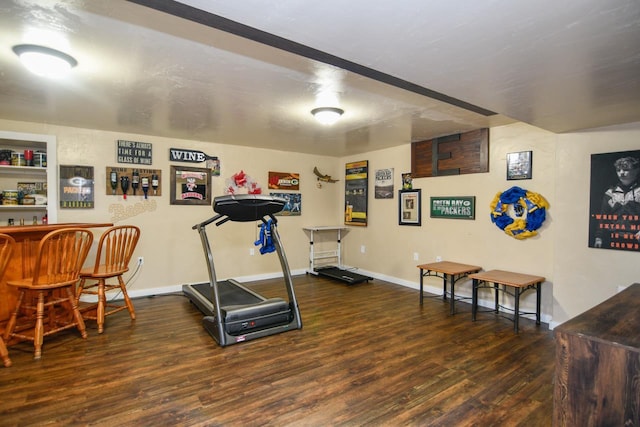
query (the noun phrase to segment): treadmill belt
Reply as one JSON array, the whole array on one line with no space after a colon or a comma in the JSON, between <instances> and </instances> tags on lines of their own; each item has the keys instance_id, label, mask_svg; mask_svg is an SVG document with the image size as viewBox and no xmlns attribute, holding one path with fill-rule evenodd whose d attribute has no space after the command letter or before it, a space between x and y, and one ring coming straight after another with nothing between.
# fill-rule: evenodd
<instances>
[{"instance_id":1,"label":"treadmill belt","mask_svg":"<svg viewBox=\"0 0 640 427\"><path fill-rule=\"evenodd\" d=\"M221 281L216 284L218 284L218 288L221 306L256 304L261 302L263 300L239 287L236 286L227 281ZM205 297L207 300L212 301L212 291L210 283L206 282L206 283L193 284L192 288Z\"/></svg>"}]
</instances>

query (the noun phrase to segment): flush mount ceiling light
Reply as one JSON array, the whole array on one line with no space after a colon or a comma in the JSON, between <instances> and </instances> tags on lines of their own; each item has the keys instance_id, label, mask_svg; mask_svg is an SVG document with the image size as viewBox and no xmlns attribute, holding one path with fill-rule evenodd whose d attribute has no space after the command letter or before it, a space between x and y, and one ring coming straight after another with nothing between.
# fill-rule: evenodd
<instances>
[{"instance_id":1,"label":"flush mount ceiling light","mask_svg":"<svg viewBox=\"0 0 640 427\"><path fill-rule=\"evenodd\" d=\"M325 125L330 125L335 123L341 116L345 112L342 109L334 107L320 107L312 109L311 113L315 118L316 120Z\"/></svg>"},{"instance_id":2,"label":"flush mount ceiling light","mask_svg":"<svg viewBox=\"0 0 640 427\"><path fill-rule=\"evenodd\" d=\"M23 64L33 73L41 76L50 77L60 77L77 65L77 61L69 55L60 51L39 45L25 44L13 46L13 51L20 59Z\"/></svg>"}]
</instances>

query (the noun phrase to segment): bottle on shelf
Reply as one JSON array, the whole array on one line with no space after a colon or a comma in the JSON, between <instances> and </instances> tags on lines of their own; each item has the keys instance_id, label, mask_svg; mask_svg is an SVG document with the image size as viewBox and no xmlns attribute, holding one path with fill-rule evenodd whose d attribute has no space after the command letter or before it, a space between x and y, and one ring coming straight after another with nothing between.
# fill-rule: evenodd
<instances>
[{"instance_id":1,"label":"bottle on shelf","mask_svg":"<svg viewBox=\"0 0 640 427\"><path fill-rule=\"evenodd\" d=\"M159 182L158 175L156 174L152 174L151 186L152 186L154 195L157 195L157 190L159 186Z\"/></svg>"},{"instance_id":2,"label":"bottle on shelf","mask_svg":"<svg viewBox=\"0 0 640 427\"><path fill-rule=\"evenodd\" d=\"M144 195L145 200L146 199L148 198L149 182L149 178L145 176L141 179L142 184L141 184Z\"/></svg>"},{"instance_id":3,"label":"bottle on shelf","mask_svg":"<svg viewBox=\"0 0 640 427\"><path fill-rule=\"evenodd\" d=\"M118 184L118 176L116 171L111 171L110 176L110 183L112 190L112 194L115 195L116 195L117 188Z\"/></svg>"},{"instance_id":4,"label":"bottle on shelf","mask_svg":"<svg viewBox=\"0 0 640 427\"><path fill-rule=\"evenodd\" d=\"M129 186L129 177L127 176L121 176L120 181L121 188L123 193L123 199L126 200L127 198L127 193Z\"/></svg>"},{"instance_id":5,"label":"bottle on shelf","mask_svg":"<svg viewBox=\"0 0 640 427\"><path fill-rule=\"evenodd\" d=\"M133 170L132 175L131 183L131 187L133 191L133 196L136 196L136 192L139 186L140 178L140 176L138 170L136 169L137 170Z\"/></svg>"}]
</instances>

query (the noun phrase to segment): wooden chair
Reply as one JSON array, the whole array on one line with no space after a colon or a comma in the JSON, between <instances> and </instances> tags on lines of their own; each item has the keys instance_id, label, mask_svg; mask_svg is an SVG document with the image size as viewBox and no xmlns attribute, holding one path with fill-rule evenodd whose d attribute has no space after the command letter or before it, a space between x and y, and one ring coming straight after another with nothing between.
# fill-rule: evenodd
<instances>
[{"instance_id":1,"label":"wooden chair","mask_svg":"<svg viewBox=\"0 0 640 427\"><path fill-rule=\"evenodd\" d=\"M15 310L9 321L4 336L5 340L13 337L34 342L34 358L39 359L42 353L43 338L63 330L76 327L83 338L87 337L85 325L76 303L74 292L75 286L79 279L79 275L93 241L93 234L89 230L81 228L65 228L49 232L39 243L32 277L7 281L8 285L18 288L19 292Z\"/></svg>"},{"instance_id":2,"label":"wooden chair","mask_svg":"<svg viewBox=\"0 0 640 427\"><path fill-rule=\"evenodd\" d=\"M4 234L0 234L0 279L4 274L4 272L15 246L15 240L11 236ZM0 359L1 357L5 367L9 367L12 364L8 354L8 351L4 342L0 336Z\"/></svg>"},{"instance_id":3,"label":"wooden chair","mask_svg":"<svg viewBox=\"0 0 640 427\"><path fill-rule=\"evenodd\" d=\"M135 311L126 289L126 284L121 276L129 270L129 263L135 249L140 236L140 228L130 225L114 226L106 230L100 239L94 267L83 269L80 275L80 280L76 296L76 303L80 304L80 297L87 294L92 295L97 295L97 302L81 309L85 319L92 319L97 321L99 334L104 331L105 316L127 309L132 320L135 319ZM107 302L106 292L117 289L122 293L124 304L117 304L112 301ZM111 279L116 279L117 283L106 283Z\"/></svg>"}]
</instances>

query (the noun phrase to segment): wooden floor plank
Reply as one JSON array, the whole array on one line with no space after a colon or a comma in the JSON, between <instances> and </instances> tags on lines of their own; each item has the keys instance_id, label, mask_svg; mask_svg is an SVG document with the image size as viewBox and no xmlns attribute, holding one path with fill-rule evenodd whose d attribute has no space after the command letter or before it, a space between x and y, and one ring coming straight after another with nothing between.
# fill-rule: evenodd
<instances>
[{"instance_id":1,"label":"wooden floor plank","mask_svg":"<svg viewBox=\"0 0 640 427\"><path fill-rule=\"evenodd\" d=\"M89 337L84 341L72 330L46 338L41 361L33 360L31 343L17 343L8 347L14 366L0 369L0 424L4 426L53 425L137 425L232 426L422 425L463 426L506 425L547 426L551 424L554 345L552 334L547 327L522 318L520 334L514 334L512 321L499 316L484 315L482 319L472 323L469 304L457 302L457 315L450 316L448 303L438 298L427 298L420 307L418 291L378 280L350 286L329 279L306 275L294 277L304 328L224 348L218 347L201 325L202 316L184 296L176 294L134 300L137 317L133 322L125 311L106 318L105 332L99 336L95 322L87 322ZM248 284L266 297L283 296L281 280L273 279Z\"/></svg>"}]
</instances>

